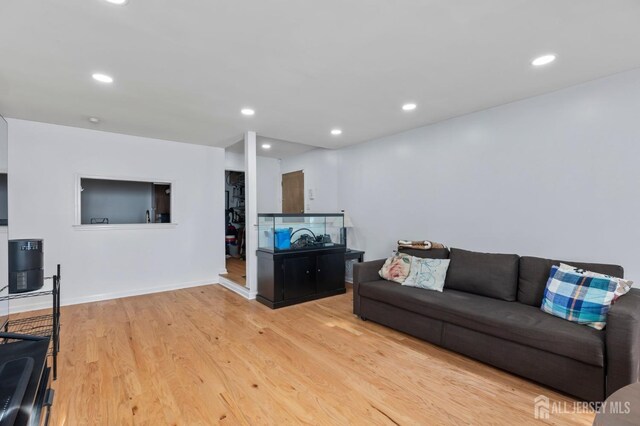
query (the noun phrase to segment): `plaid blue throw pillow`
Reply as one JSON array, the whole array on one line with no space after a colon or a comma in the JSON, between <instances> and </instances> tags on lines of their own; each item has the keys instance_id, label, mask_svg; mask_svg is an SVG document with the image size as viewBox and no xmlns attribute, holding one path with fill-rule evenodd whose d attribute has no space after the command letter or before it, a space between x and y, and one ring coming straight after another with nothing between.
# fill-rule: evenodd
<instances>
[{"instance_id":1,"label":"plaid blue throw pillow","mask_svg":"<svg viewBox=\"0 0 640 426\"><path fill-rule=\"evenodd\" d=\"M605 327L607 314L615 295L618 284L614 279L606 277L587 276L558 268L557 266L553 266L545 290L541 310L555 316L574 322L592 327L600 330Z\"/></svg>"}]
</instances>

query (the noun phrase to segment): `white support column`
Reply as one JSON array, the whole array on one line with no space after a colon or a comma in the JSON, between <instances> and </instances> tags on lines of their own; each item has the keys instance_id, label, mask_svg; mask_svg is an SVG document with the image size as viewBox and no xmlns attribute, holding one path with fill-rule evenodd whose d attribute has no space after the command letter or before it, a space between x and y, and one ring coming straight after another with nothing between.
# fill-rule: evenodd
<instances>
[{"instance_id":1,"label":"white support column","mask_svg":"<svg viewBox=\"0 0 640 426\"><path fill-rule=\"evenodd\" d=\"M249 289L249 298L254 299L257 292L257 259L256 252L258 244L257 213L257 166L256 133L252 131L248 131L244 135L245 169L245 219L246 251L246 282Z\"/></svg>"}]
</instances>

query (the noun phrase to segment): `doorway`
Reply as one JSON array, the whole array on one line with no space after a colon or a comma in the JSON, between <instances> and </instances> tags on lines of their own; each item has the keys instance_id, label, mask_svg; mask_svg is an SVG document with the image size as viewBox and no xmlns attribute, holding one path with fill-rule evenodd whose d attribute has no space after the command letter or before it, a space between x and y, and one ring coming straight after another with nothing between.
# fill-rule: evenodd
<instances>
[{"instance_id":1,"label":"doorway","mask_svg":"<svg viewBox=\"0 0 640 426\"><path fill-rule=\"evenodd\" d=\"M241 286L246 287L246 246L245 217L246 213L245 208L245 173L240 171L225 170L225 250L226 254L225 266L227 273L221 276Z\"/></svg>"},{"instance_id":2,"label":"doorway","mask_svg":"<svg viewBox=\"0 0 640 426\"><path fill-rule=\"evenodd\" d=\"M288 173L282 175L282 213L304 213L305 210L304 205L304 174L302 170Z\"/></svg>"},{"instance_id":3,"label":"doorway","mask_svg":"<svg viewBox=\"0 0 640 426\"><path fill-rule=\"evenodd\" d=\"M171 184L154 183L153 206L154 218L152 218L152 222L157 223L171 223Z\"/></svg>"}]
</instances>

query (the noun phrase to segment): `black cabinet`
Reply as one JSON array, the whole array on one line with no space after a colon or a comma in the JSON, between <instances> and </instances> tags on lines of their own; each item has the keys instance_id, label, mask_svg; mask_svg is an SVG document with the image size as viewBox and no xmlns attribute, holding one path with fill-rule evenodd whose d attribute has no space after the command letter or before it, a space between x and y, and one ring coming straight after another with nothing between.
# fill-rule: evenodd
<instances>
[{"instance_id":1,"label":"black cabinet","mask_svg":"<svg viewBox=\"0 0 640 426\"><path fill-rule=\"evenodd\" d=\"M268 251L258 250L258 291L257 300L262 303L272 308L277 308L320 298L345 293L344 275L345 271L345 248L334 248L283 253L275 253Z\"/></svg>"},{"instance_id":2,"label":"black cabinet","mask_svg":"<svg viewBox=\"0 0 640 426\"><path fill-rule=\"evenodd\" d=\"M316 292L314 278L315 258L305 256L301 257L287 258L283 259L283 299L294 299L308 296Z\"/></svg>"},{"instance_id":3,"label":"black cabinet","mask_svg":"<svg viewBox=\"0 0 640 426\"><path fill-rule=\"evenodd\" d=\"M316 282L318 291L321 292L331 291L337 289L345 287L345 253L335 253L333 254L318 255L316 258Z\"/></svg>"}]
</instances>

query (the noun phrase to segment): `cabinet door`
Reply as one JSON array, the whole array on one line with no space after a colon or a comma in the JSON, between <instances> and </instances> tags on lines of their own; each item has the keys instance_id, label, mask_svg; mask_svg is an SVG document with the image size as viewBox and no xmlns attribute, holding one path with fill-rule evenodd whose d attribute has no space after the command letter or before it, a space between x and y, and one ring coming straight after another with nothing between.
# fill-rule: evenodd
<instances>
[{"instance_id":1,"label":"cabinet door","mask_svg":"<svg viewBox=\"0 0 640 426\"><path fill-rule=\"evenodd\" d=\"M318 292L324 292L344 288L345 266L345 257L344 253L337 253L317 256L316 267L316 279L318 290Z\"/></svg>"},{"instance_id":2,"label":"cabinet door","mask_svg":"<svg viewBox=\"0 0 640 426\"><path fill-rule=\"evenodd\" d=\"M314 271L315 263L315 259L308 257L296 257L283 260L284 276L284 299L294 299L314 294L316 291Z\"/></svg>"}]
</instances>

